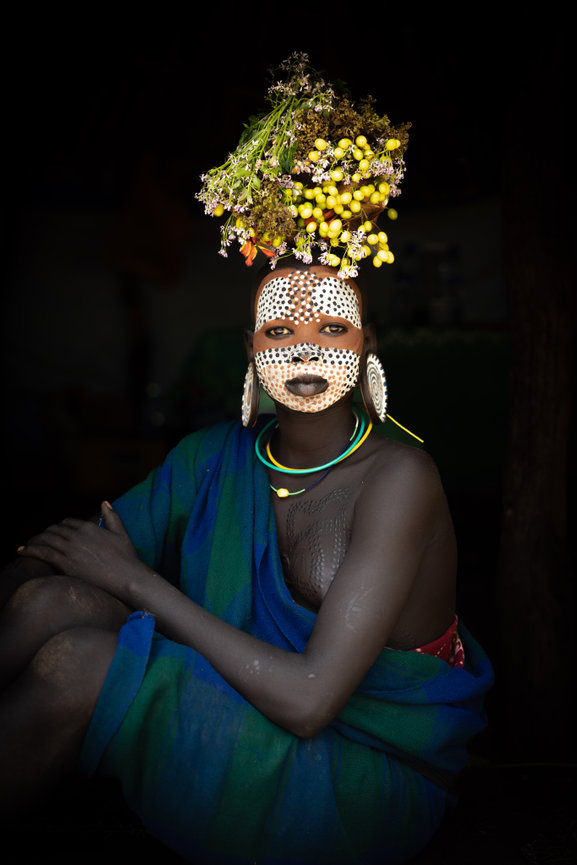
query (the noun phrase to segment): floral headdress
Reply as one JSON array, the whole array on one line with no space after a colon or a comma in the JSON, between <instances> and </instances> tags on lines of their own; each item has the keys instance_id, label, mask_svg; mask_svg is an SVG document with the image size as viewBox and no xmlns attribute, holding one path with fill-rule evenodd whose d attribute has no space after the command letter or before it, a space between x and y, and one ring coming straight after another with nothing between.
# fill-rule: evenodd
<instances>
[{"instance_id":1,"label":"floral headdress","mask_svg":"<svg viewBox=\"0 0 577 865\"><path fill-rule=\"evenodd\" d=\"M282 257L290 254L305 262L311 262L314 253L319 262L337 268L340 277L356 277L360 260L371 257L375 266L394 261L386 233L377 228L377 218L385 209L392 220L397 212L388 206L389 199L399 196L410 122L393 128L387 116L378 116L371 96L354 105L348 95L339 94L309 67L307 54L295 53L279 67L285 76L268 89L269 113L250 118L235 153L230 154L226 162L201 176L202 186L197 196L210 216L225 216L220 253L227 257L229 245L236 240L249 266L260 251L269 258L273 268Z\"/></svg>"}]
</instances>

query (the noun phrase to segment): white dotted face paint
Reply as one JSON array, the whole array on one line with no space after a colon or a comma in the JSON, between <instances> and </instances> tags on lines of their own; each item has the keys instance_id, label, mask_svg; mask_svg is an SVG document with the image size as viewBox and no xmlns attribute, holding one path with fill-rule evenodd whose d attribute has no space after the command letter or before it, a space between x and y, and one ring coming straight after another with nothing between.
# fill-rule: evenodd
<instances>
[{"instance_id":1,"label":"white dotted face paint","mask_svg":"<svg viewBox=\"0 0 577 865\"><path fill-rule=\"evenodd\" d=\"M356 327L361 329L361 321L358 298L354 290L340 278L332 276L320 276L310 271L297 271L276 277L265 283L258 298L255 329L259 331L265 323L279 319L288 319L296 323L307 323L314 320L318 321L320 313L345 319Z\"/></svg>"},{"instance_id":2,"label":"white dotted face paint","mask_svg":"<svg viewBox=\"0 0 577 865\"><path fill-rule=\"evenodd\" d=\"M351 286L339 278L325 275L322 268L288 272L270 279L263 286L257 300L254 346L256 368L260 384L272 399L294 410L306 412L322 411L339 400L355 387L358 379L363 337L358 295Z\"/></svg>"}]
</instances>

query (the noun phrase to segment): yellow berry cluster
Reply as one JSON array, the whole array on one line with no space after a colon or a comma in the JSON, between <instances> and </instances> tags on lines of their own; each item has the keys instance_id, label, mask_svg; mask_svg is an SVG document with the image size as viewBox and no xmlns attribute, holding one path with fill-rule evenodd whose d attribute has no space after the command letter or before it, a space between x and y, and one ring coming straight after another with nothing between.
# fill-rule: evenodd
<instances>
[{"instance_id":1,"label":"yellow berry cluster","mask_svg":"<svg viewBox=\"0 0 577 865\"><path fill-rule=\"evenodd\" d=\"M359 172L362 174L369 171L370 166L370 162L376 155L364 135L358 135L354 141L346 137L339 140L338 144L333 151L333 156L336 161L343 159L348 155L352 155L353 159L357 161ZM308 159L312 162L317 162L330 145L323 139L319 138L315 141L314 148L308 153ZM385 144L385 151L390 152L400 147L401 143L399 139L389 138Z\"/></svg>"},{"instance_id":2,"label":"yellow berry cluster","mask_svg":"<svg viewBox=\"0 0 577 865\"><path fill-rule=\"evenodd\" d=\"M311 235L316 233L335 247L346 246L346 254L355 262L373 255L373 264L379 268L384 262L391 263L394 259L393 253L389 251L387 235L382 231L378 232L372 220L367 218L363 220L366 211L378 214L387 205L391 186L384 180L370 177L371 160L376 155L369 145L365 136L359 134L354 141L348 138L341 138L331 154L332 167L327 171L331 180L308 186L298 180L291 189L285 191L289 208L299 227ZM316 163L323 157L329 146L325 140L320 138L315 141L315 148L308 153L309 163ZM366 243L349 246L354 237L346 224L351 220L355 220L365 236ZM337 164L348 156L357 163L353 172L345 171ZM329 253L328 260L332 266L348 265L346 257L342 260L335 252ZM398 139L389 139L385 145L385 150L390 152L400 146ZM389 210L390 218L396 218L396 211Z\"/></svg>"}]
</instances>

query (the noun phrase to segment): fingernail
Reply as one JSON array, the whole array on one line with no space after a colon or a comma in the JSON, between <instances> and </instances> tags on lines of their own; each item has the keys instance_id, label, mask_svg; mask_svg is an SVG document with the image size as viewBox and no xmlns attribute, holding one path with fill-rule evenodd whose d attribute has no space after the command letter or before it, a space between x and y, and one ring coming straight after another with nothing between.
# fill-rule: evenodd
<instances>
[{"instance_id":1,"label":"fingernail","mask_svg":"<svg viewBox=\"0 0 577 865\"><path fill-rule=\"evenodd\" d=\"M108 509L113 510L112 506L109 501L105 501L104 504Z\"/></svg>"}]
</instances>

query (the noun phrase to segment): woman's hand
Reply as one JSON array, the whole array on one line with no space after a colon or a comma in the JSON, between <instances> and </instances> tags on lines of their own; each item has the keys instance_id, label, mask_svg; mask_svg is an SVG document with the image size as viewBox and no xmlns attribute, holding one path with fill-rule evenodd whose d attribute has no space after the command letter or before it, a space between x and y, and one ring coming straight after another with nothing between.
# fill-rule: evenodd
<instances>
[{"instance_id":1,"label":"woman's hand","mask_svg":"<svg viewBox=\"0 0 577 865\"><path fill-rule=\"evenodd\" d=\"M98 525L94 522L68 518L37 535L18 551L20 555L40 559L49 564L58 573L82 579L108 592L121 600L127 600L129 596L129 587L135 575L149 569L139 559L121 520L108 502L103 502L101 509L102 519Z\"/></svg>"}]
</instances>

